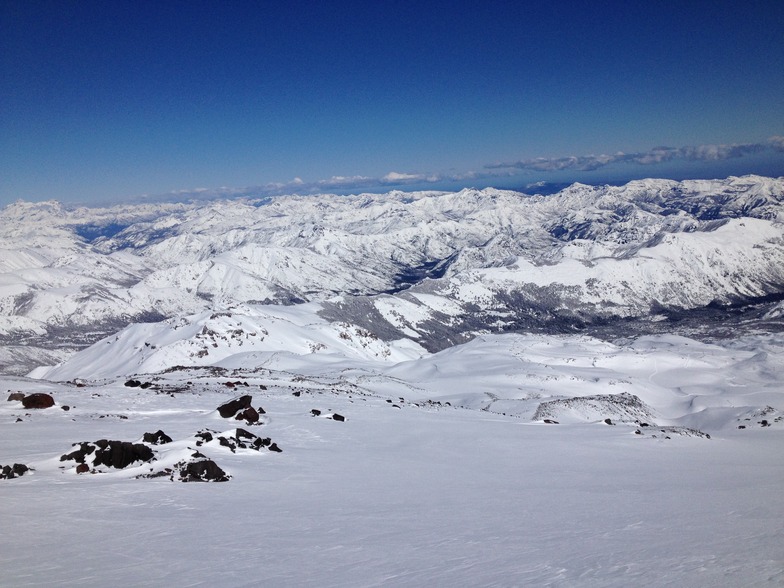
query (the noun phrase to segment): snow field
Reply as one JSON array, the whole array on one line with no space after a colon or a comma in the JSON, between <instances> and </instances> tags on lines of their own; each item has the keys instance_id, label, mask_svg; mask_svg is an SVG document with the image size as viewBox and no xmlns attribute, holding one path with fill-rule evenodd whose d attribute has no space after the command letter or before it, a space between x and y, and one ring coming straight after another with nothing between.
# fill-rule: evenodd
<instances>
[{"instance_id":1,"label":"snow field","mask_svg":"<svg viewBox=\"0 0 784 588\"><path fill-rule=\"evenodd\" d=\"M783 582L784 505L779 488L784 477L781 412L781 343L765 339L766 359L732 347L707 346L681 337L648 338L623 348L582 337L497 336L483 338L432 356L388 366L382 362L312 363L308 373L235 365L221 373L207 367L138 376L154 384L147 389L125 387L122 379L91 382L86 387L22 378L5 378L8 390L51 392L58 406L40 411L24 411L18 403L0 404L0 463L25 462L36 471L2 483L4 520L13 531L0 537L1 582L16 586L195 586L389 586L520 585L767 586ZM198 430L231 431L238 421L221 419L214 409L237 394L253 394L253 405L265 408L261 426L238 424L257 435L271 437L283 453L241 451L208 444L198 448L233 477L226 483L178 483L165 478L133 479L148 467L143 464L114 472L78 475L58 458L76 442L104 438L138 442L144 433L163 429L175 442L153 447L164 464L186 456ZM598 415L579 412L555 425L529 419L534 406L551 399L579 399L609 386L610 374L666 418L656 422L702 427L712 438L663 434L630 421L607 426ZM713 392L725 401L713 408L693 409L678 385L716 385L716 372L734 375ZM759 393L776 400L768 428L760 426L760 407L749 404ZM585 371L596 363L600 382L586 385ZM577 373L582 384L563 386ZM498 410L503 400L519 410ZM228 389L226 380L249 383ZM737 429L743 414L756 415ZM337 412L346 422L328 418Z\"/></svg>"}]
</instances>

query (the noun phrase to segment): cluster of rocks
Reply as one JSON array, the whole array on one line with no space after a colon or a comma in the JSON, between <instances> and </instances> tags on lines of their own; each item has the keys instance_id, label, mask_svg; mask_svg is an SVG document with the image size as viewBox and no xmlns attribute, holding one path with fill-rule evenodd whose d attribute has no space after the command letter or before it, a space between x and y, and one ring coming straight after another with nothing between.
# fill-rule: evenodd
<instances>
[{"instance_id":1,"label":"cluster of rocks","mask_svg":"<svg viewBox=\"0 0 784 588\"><path fill-rule=\"evenodd\" d=\"M199 447L207 443L217 442L220 446L228 448L233 454L238 449L249 449L259 451L266 448L269 451L281 453L282 449L268 437L262 438L242 428L238 428L231 434L218 434L217 432L206 429L198 432L195 436L197 438L196 445Z\"/></svg>"},{"instance_id":2,"label":"cluster of rocks","mask_svg":"<svg viewBox=\"0 0 784 588\"><path fill-rule=\"evenodd\" d=\"M90 471L97 471L96 468L103 466L118 469L123 469L137 462L146 463L153 461L155 457L153 450L148 446L142 443L134 443L116 440L102 439L94 442L83 442L72 444L76 449L70 453L60 456L60 462L73 461L77 463L76 469L77 473L84 473Z\"/></svg>"},{"instance_id":3,"label":"cluster of rocks","mask_svg":"<svg viewBox=\"0 0 784 588\"><path fill-rule=\"evenodd\" d=\"M612 417L621 422L633 422L641 420L648 420L653 418L653 410L637 396L629 393L625 392L618 394L596 395L552 400L540 403L531 420L536 421L553 421L568 415L577 416L587 421L602 420L608 424L612 424ZM607 423L609 419L611 423Z\"/></svg>"},{"instance_id":4,"label":"cluster of rocks","mask_svg":"<svg viewBox=\"0 0 784 588\"><path fill-rule=\"evenodd\" d=\"M237 380L239 381L230 381L224 382L224 386L228 388L235 388L239 386L249 387L249 383L246 381L241 381Z\"/></svg>"},{"instance_id":5,"label":"cluster of rocks","mask_svg":"<svg viewBox=\"0 0 784 588\"><path fill-rule=\"evenodd\" d=\"M143 382L133 379L129 379L131 380L126 381L124 386L133 388L138 387L142 389L147 389L154 385L150 382Z\"/></svg>"},{"instance_id":6,"label":"cluster of rocks","mask_svg":"<svg viewBox=\"0 0 784 588\"><path fill-rule=\"evenodd\" d=\"M776 409L770 406L765 406L767 407L750 412L747 417L743 418L743 424L738 425L737 429L744 429L757 425L762 428L770 427L784 420L784 415L780 414ZM740 417L737 421L741 422Z\"/></svg>"},{"instance_id":7,"label":"cluster of rocks","mask_svg":"<svg viewBox=\"0 0 784 588\"><path fill-rule=\"evenodd\" d=\"M32 471L25 464L14 463L13 465L0 466L0 479L11 479L22 476L29 471Z\"/></svg>"},{"instance_id":8,"label":"cluster of rocks","mask_svg":"<svg viewBox=\"0 0 784 588\"><path fill-rule=\"evenodd\" d=\"M323 414L320 409L313 409L310 411L312 416L317 417L321 417L334 420L336 421L343 422L346 420L344 416L336 413Z\"/></svg>"},{"instance_id":9,"label":"cluster of rocks","mask_svg":"<svg viewBox=\"0 0 784 588\"><path fill-rule=\"evenodd\" d=\"M686 427L670 426L662 426L654 425L644 422L640 422L638 427L633 434L653 438L670 439L674 436L678 436L695 437L708 439L712 438L709 434L696 429Z\"/></svg>"},{"instance_id":10,"label":"cluster of rocks","mask_svg":"<svg viewBox=\"0 0 784 588\"><path fill-rule=\"evenodd\" d=\"M170 468L165 468L159 471L148 474L142 474L135 477L138 479L167 477L172 481L177 480L183 482L224 482L230 480L231 476L224 471L212 460L208 458L202 453L195 451L189 459L180 461Z\"/></svg>"},{"instance_id":11,"label":"cluster of rocks","mask_svg":"<svg viewBox=\"0 0 784 588\"><path fill-rule=\"evenodd\" d=\"M153 433L145 432L140 442L101 439L93 442L74 443L71 451L60 456L60 462L74 462L76 473L98 473L108 468L121 469L157 461L156 452L150 447L172 443L172 438L159 429ZM150 478L167 477L185 482L196 481L227 481L232 478L213 461L196 449L189 459L182 460L170 467L137 476L137 478ZM260 437L242 428L238 428L230 432L220 433L206 429L200 431L194 436L198 447L208 444L229 449L234 454L238 449L263 450L280 453L282 449L268 437ZM260 425L260 415L265 414L264 408L252 406L252 395L243 395L221 405L216 409L222 418L243 421L250 425ZM24 394L18 391L9 396L8 401L21 401L25 408L46 408L54 405L54 400L50 395L42 393ZM0 480L18 477L29 471L28 467L22 464L1 467ZM149 388L153 384L129 379L124 386L131 387ZM328 416L336 420L345 420L341 415L333 414ZM247 385L243 382L231 382L232 386Z\"/></svg>"}]
</instances>

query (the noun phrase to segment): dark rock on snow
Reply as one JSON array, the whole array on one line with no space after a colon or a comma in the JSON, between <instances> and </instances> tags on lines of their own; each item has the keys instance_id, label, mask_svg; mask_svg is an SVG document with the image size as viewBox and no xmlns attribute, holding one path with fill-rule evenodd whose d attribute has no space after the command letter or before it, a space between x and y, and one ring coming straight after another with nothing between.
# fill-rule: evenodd
<instances>
[{"instance_id":1,"label":"dark rock on snow","mask_svg":"<svg viewBox=\"0 0 784 588\"><path fill-rule=\"evenodd\" d=\"M211 432L204 430L206 431L200 431L194 435L201 440L197 441L197 445L201 445L205 442L209 442L213 440L213 436Z\"/></svg>"},{"instance_id":2,"label":"dark rock on snow","mask_svg":"<svg viewBox=\"0 0 784 588\"><path fill-rule=\"evenodd\" d=\"M220 445L229 449L234 453L238 449L250 449L258 451L266 447L269 451L278 452L283 452L270 438L262 438L244 429L238 428L233 435L221 435L216 438ZM201 436L201 433L196 435Z\"/></svg>"},{"instance_id":3,"label":"dark rock on snow","mask_svg":"<svg viewBox=\"0 0 784 588\"><path fill-rule=\"evenodd\" d=\"M60 461L75 461L81 464L86 464L89 456L94 468L103 465L117 469L122 469L136 462L149 462L155 459L154 452L144 444L102 439L93 443L85 442L74 444L78 448L69 454L65 454L60 457Z\"/></svg>"},{"instance_id":4,"label":"dark rock on snow","mask_svg":"<svg viewBox=\"0 0 784 588\"><path fill-rule=\"evenodd\" d=\"M11 479L22 476L30 470L27 466L23 464L15 463L16 464L2 466L0 469L0 479Z\"/></svg>"},{"instance_id":5,"label":"dark rock on snow","mask_svg":"<svg viewBox=\"0 0 784 588\"><path fill-rule=\"evenodd\" d=\"M231 478L213 461L206 458L186 463L178 463L180 481L187 482L207 482L211 481L216 482L222 482L227 481Z\"/></svg>"},{"instance_id":6,"label":"dark rock on snow","mask_svg":"<svg viewBox=\"0 0 784 588\"><path fill-rule=\"evenodd\" d=\"M260 417L259 413L252 407L250 406L244 410L236 415L235 418L237 420L244 420L251 424L258 422Z\"/></svg>"},{"instance_id":7,"label":"dark rock on snow","mask_svg":"<svg viewBox=\"0 0 784 588\"><path fill-rule=\"evenodd\" d=\"M162 430L158 430L157 432L153 433L144 433L143 438L143 442L155 445L159 445L173 442L172 441L172 438L165 434Z\"/></svg>"},{"instance_id":8,"label":"dark rock on snow","mask_svg":"<svg viewBox=\"0 0 784 588\"><path fill-rule=\"evenodd\" d=\"M54 405L54 400L51 395L44 393L33 393L25 396L22 400L24 408L29 409L43 409L48 408Z\"/></svg>"},{"instance_id":9,"label":"dark rock on snow","mask_svg":"<svg viewBox=\"0 0 784 588\"><path fill-rule=\"evenodd\" d=\"M252 396L248 395L243 395L219 406L217 410L222 418L230 418L235 416L239 412L251 406Z\"/></svg>"}]
</instances>

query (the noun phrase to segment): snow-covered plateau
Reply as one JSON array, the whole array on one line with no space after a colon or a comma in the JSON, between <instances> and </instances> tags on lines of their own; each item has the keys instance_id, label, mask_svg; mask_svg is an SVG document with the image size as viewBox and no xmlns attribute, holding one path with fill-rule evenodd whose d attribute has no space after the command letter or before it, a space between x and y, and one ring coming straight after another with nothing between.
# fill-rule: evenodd
<instances>
[{"instance_id":1,"label":"snow-covered plateau","mask_svg":"<svg viewBox=\"0 0 784 588\"><path fill-rule=\"evenodd\" d=\"M531 195L493 189L348 196L320 195L70 209L57 203L14 203L0 213L0 382L0 493L4 533L0 537L0 586L777 586L784 580L784 179L745 176L709 181L643 180L618 187L574 185L554 195Z\"/></svg>"}]
</instances>

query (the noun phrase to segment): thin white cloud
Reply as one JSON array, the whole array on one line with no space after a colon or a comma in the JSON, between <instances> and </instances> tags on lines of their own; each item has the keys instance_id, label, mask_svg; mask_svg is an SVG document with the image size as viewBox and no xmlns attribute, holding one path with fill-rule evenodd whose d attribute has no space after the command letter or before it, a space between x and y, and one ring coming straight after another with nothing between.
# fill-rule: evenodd
<instances>
[{"instance_id":1,"label":"thin white cloud","mask_svg":"<svg viewBox=\"0 0 784 588\"><path fill-rule=\"evenodd\" d=\"M387 183L405 183L417 181L426 181L428 176L426 174L422 174L400 173L392 171L381 178L381 181Z\"/></svg>"},{"instance_id":2,"label":"thin white cloud","mask_svg":"<svg viewBox=\"0 0 784 588\"><path fill-rule=\"evenodd\" d=\"M596 170L612 164L632 163L642 165L656 165L675 160L700 161L718 161L737 158L766 151L784 152L784 136L772 136L765 142L725 145L703 145L672 148L664 146L655 147L647 151L631 153L617 152L613 154L573 156L557 158L536 158L485 165L481 171L453 171L447 173L391 171L379 177L357 175L349 176L336 176L314 181L304 181L299 176L285 182L273 182L262 185L243 188L224 187L211 189L201 188L171 192L155 199L183 201L190 200L206 200L230 197L245 197L254 198L293 194L315 194L333 191L341 193L384 192L397 187L413 187L457 185L493 179L519 177L521 172L588 171Z\"/></svg>"}]
</instances>

